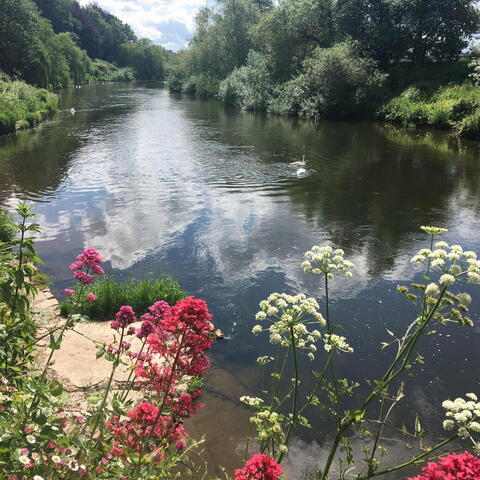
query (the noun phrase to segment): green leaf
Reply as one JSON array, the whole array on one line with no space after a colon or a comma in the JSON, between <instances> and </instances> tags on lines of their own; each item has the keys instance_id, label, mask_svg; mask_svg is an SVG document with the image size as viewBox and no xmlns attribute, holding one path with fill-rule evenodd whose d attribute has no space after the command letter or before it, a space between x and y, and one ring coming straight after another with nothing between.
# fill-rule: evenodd
<instances>
[{"instance_id":1,"label":"green leaf","mask_svg":"<svg viewBox=\"0 0 480 480\"><path fill-rule=\"evenodd\" d=\"M63 393L64 390L62 384L56 380L53 380L50 387L50 393L54 396L58 397L59 396Z\"/></svg>"}]
</instances>

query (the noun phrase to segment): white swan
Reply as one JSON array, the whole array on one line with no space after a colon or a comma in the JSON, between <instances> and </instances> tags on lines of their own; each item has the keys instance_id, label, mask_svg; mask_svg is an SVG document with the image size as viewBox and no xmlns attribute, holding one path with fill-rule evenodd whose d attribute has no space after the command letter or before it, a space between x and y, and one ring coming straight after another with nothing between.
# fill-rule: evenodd
<instances>
[{"instance_id":1,"label":"white swan","mask_svg":"<svg viewBox=\"0 0 480 480\"><path fill-rule=\"evenodd\" d=\"M306 169L304 168L299 168L296 172L296 176L299 177L303 177L308 175L308 173Z\"/></svg>"},{"instance_id":2,"label":"white swan","mask_svg":"<svg viewBox=\"0 0 480 480\"><path fill-rule=\"evenodd\" d=\"M75 115L76 111L73 107L70 109L70 111L71 115Z\"/></svg>"},{"instance_id":3,"label":"white swan","mask_svg":"<svg viewBox=\"0 0 480 480\"><path fill-rule=\"evenodd\" d=\"M289 164L292 166L300 167L304 168L306 165L305 159L305 155L303 155L301 161L295 161Z\"/></svg>"}]
</instances>

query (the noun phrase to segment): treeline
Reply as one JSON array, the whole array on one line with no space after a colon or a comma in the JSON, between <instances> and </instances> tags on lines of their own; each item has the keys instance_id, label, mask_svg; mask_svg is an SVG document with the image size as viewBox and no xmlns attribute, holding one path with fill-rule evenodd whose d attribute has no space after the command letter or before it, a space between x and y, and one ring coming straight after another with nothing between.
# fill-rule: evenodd
<instances>
[{"instance_id":1,"label":"treeline","mask_svg":"<svg viewBox=\"0 0 480 480\"><path fill-rule=\"evenodd\" d=\"M94 3L83 7L75 0L0 0L0 69L13 78L17 78L39 87L54 89L97 81L115 81L130 80L136 78L144 80L160 79L164 78L165 60L170 52L146 39L138 39L130 27Z\"/></svg>"},{"instance_id":2,"label":"treeline","mask_svg":"<svg viewBox=\"0 0 480 480\"><path fill-rule=\"evenodd\" d=\"M293 114L310 118L370 116L395 93L406 87L405 78L411 78L413 83L428 79L428 65L455 65L479 27L479 13L474 0L280 0L274 4L271 0L219 0L215 7L203 7L196 18L196 30L188 48L177 55L168 77L171 91L192 93L202 96L217 96L227 103L249 110L265 110L270 112ZM468 74L465 61L464 67L452 69L452 80L465 79ZM410 74L416 70L426 77L421 79Z\"/></svg>"}]
</instances>

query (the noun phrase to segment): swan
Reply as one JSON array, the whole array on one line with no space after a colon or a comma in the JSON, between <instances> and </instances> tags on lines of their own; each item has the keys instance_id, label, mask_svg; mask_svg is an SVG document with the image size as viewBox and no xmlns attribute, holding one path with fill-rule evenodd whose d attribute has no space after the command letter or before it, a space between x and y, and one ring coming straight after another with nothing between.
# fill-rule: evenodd
<instances>
[{"instance_id":1,"label":"swan","mask_svg":"<svg viewBox=\"0 0 480 480\"><path fill-rule=\"evenodd\" d=\"M292 166L294 166L304 168L306 165L305 159L305 155L303 155L301 161L295 161L289 164Z\"/></svg>"},{"instance_id":2,"label":"swan","mask_svg":"<svg viewBox=\"0 0 480 480\"><path fill-rule=\"evenodd\" d=\"M73 107L70 109L70 111L71 115L75 115L76 111Z\"/></svg>"},{"instance_id":3,"label":"swan","mask_svg":"<svg viewBox=\"0 0 480 480\"><path fill-rule=\"evenodd\" d=\"M299 168L296 172L296 176L298 177L302 177L308 175L308 173L306 169L304 168Z\"/></svg>"}]
</instances>

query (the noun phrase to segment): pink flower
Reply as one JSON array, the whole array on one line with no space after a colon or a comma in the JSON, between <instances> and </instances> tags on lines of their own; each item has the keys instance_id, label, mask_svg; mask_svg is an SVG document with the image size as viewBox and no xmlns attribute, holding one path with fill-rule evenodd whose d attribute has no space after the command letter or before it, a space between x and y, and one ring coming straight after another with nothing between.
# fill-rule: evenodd
<instances>
[{"instance_id":1,"label":"pink flower","mask_svg":"<svg viewBox=\"0 0 480 480\"><path fill-rule=\"evenodd\" d=\"M24 432L28 434L32 432L32 428L29 426L27 426L24 428Z\"/></svg>"},{"instance_id":2,"label":"pink flower","mask_svg":"<svg viewBox=\"0 0 480 480\"><path fill-rule=\"evenodd\" d=\"M73 289L68 289L68 288L64 290L65 294L69 297L73 296L75 292Z\"/></svg>"},{"instance_id":3,"label":"pink flower","mask_svg":"<svg viewBox=\"0 0 480 480\"><path fill-rule=\"evenodd\" d=\"M78 271L82 269L83 263L80 261L75 261L70 265L70 269L73 271Z\"/></svg>"},{"instance_id":4,"label":"pink flower","mask_svg":"<svg viewBox=\"0 0 480 480\"><path fill-rule=\"evenodd\" d=\"M181 440L180 440L176 442L176 446L177 450L183 450L185 447L185 443Z\"/></svg>"},{"instance_id":5,"label":"pink flower","mask_svg":"<svg viewBox=\"0 0 480 480\"><path fill-rule=\"evenodd\" d=\"M56 442L54 440L50 440L48 443L48 447L52 449L56 447Z\"/></svg>"},{"instance_id":6,"label":"pink flower","mask_svg":"<svg viewBox=\"0 0 480 480\"><path fill-rule=\"evenodd\" d=\"M426 467L422 467L422 474L407 480L480 480L480 459L465 451L463 454L452 454L439 458L437 463L429 462Z\"/></svg>"},{"instance_id":7,"label":"pink flower","mask_svg":"<svg viewBox=\"0 0 480 480\"><path fill-rule=\"evenodd\" d=\"M91 302L95 302L97 300L97 296L94 294L90 292L91 293L88 293L86 297L86 301Z\"/></svg>"},{"instance_id":8,"label":"pink flower","mask_svg":"<svg viewBox=\"0 0 480 480\"><path fill-rule=\"evenodd\" d=\"M94 283L94 277L90 274L86 273L82 271L76 271L74 274L74 278L78 280L81 283L85 285L90 285Z\"/></svg>"},{"instance_id":9,"label":"pink flower","mask_svg":"<svg viewBox=\"0 0 480 480\"><path fill-rule=\"evenodd\" d=\"M122 306L118 312L117 312L115 317L115 321L111 323L111 328L117 330L120 328L125 328L132 323L136 322L135 312L131 306Z\"/></svg>"},{"instance_id":10,"label":"pink flower","mask_svg":"<svg viewBox=\"0 0 480 480\"><path fill-rule=\"evenodd\" d=\"M245 463L244 467L235 471L235 476L233 480L277 480L283 473L283 468L277 463L275 459L265 454L255 454Z\"/></svg>"}]
</instances>

